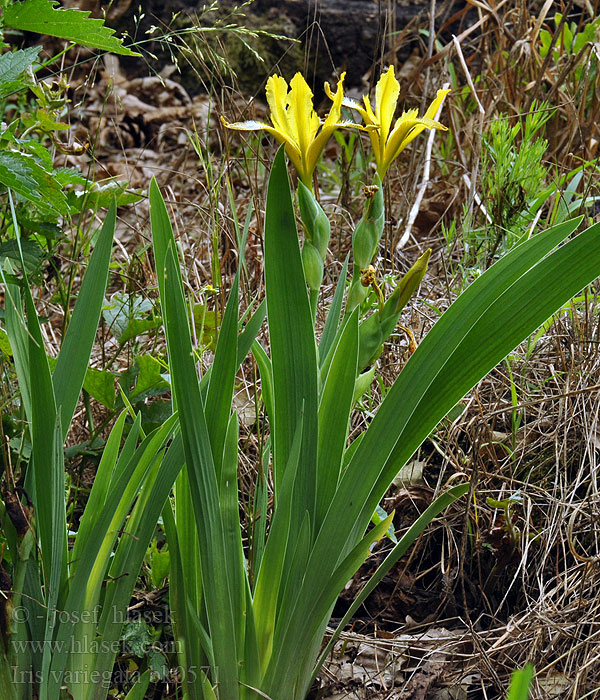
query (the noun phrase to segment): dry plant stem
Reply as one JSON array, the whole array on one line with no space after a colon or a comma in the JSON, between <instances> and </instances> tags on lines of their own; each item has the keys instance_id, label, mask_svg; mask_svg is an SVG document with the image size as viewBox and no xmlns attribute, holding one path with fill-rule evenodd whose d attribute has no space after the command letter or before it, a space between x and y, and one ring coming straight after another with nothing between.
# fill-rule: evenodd
<instances>
[{"instance_id":1,"label":"dry plant stem","mask_svg":"<svg viewBox=\"0 0 600 700\"><path fill-rule=\"evenodd\" d=\"M533 103L534 99L539 99L539 90L552 56L553 50L557 40L561 33L562 29L571 10L573 0L569 0L561 18L560 22L554 33L546 55L537 76L534 88L529 93L529 99L524 108L528 111Z\"/></svg>"},{"instance_id":2,"label":"dry plant stem","mask_svg":"<svg viewBox=\"0 0 600 700\"><path fill-rule=\"evenodd\" d=\"M396 246L396 250L400 251L407 242L410 236L414 222L419 212L422 200L429 184L433 143L435 136L435 130L431 130L427 138L422 181L409 214L408 220L403 234ZM443 102L433 118L438 121L443 104ZM447 89L450 85L445 82L442 89Z\"/></svg>"},{"instance_id":3,"label":"dry plant stem","mask_svg":"<svg viewBox=\"0 0 600 700\"><path fill-rule=\"evenodd\" d=\"M479 99L476 91L462 52L459 40L455 35L453 41L457 56L465 74L467 82L479 109L479 126L477 138L473 147L473 154L479 154L481 150L481 143L484 125L485 111ZM475 184L477 180L479 165L479 157L475 161L471 175L471 181L472 185L469 192L468 205L469 211L472 211L473 203L475 196Z\"/></svg>"},{"instance_id":4,"label":"dry plant stem","mask_svg":"<svg viewBox=\"0 0 600 700\"><path fill-rule=\"evenodd\" d=\"M475 188L468 174L464 173L463 176L463 180L469 192L472 192L473 199L484 215L490 225L493 221Z\"/></svg>"}]
</instances>

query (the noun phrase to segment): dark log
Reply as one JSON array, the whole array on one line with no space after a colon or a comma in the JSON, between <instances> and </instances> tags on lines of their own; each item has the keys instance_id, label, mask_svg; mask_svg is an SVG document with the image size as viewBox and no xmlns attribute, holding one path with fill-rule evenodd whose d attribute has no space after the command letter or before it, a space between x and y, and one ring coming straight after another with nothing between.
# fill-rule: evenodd
<instances>
[{"instance_id":1,"label":"dark log","mask_svg":"<svg viewBox=\"0 0 600 700\"><path fill-rule=\"evenodd\" d=\"M298 69L307 75L318 93L324 83L342 70L347 70L346 87L359 86L365 74L379 61L390 63L394 54L401 62L417 48L417 29L429 27L429 11L434 7L438 27L466 3L458 0L415 0L411 2L404 0L256 0L242 8L246 18L233 14L230 21L250 27L291 37L300 43L293 43L262 37L250 43L264 59L264 64L258 61L232 36L225 36L224 45L237 76L236 85L247 94L261 94L267 77L276 70L289 79ZM141 4L143 19L135 24L134 17L139 14L139 3L135 0L121 0L112 6L108 21L120 31L126 30L141 39L152 24L164 27L173 26L172 17L179 12L174 26L183 26L195 16L202 22L212 23L232 10L235 5L231 0L220 0L217 12L202 13L205 3L192 0L145 0ZM157 41L149 49L159 57L158 67L168 60L168 55L161 51L161 46ZM182 80L191 93L199 91L187 73ZM108 4L103 0L96 0L99 9L108 9ZM125 9L120 19L115 16L120 4ZM424 53L425 44L421 42L420 51Z\"/></svg>"}]
</instances>

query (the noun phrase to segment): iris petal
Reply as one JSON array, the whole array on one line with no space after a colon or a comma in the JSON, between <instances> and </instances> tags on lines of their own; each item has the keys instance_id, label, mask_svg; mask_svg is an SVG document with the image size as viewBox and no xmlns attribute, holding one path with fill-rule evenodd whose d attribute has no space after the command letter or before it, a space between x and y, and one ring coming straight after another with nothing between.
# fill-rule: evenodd
<instances>
[{"instance_id":1,"label":"iris petal","mask_svg":"<svg viewBox=\"0 0 600 700\"><path fill-rule=\"evenodd\" d=\"M398 119L385 147L384 157L377 170L382 178L391 164L414 138L420 134L424 129L430 129L447 130L447 127L436 121L426 118L411 118L404 116Z\"/></svg>"},{"instance_id":2,"label":"iris petal","mask_svg":"<svg viewBox=\"0 0 600 700\"><path fill-rule=\"evenodd\" d=\"M301 73L296 73L290 83L290 91L288 95L288 117L291 135L296 138L299 150L303 155L308 153L308 149L318 130L320 121L313 108L313 94Z\"/></svg>"},{"instance_id":3,"label":"iris petal","mask_svg":"<svg viewBox=\"0 0 600 700\"><path fill-rule=\"evenodd\" d=\"M270 111L271 120L275 128L285 131L289 131L289 127L286 109L288 87L287 83L283 77L277 75L273 75L267 80L266 89L266 96Z\"/></svg>"},{"instance_id":4,"label":"iris petal","mask_svg":"<svg viewBox=\"0 0 600 700\"><path fill-rule=\"evenodd\" d=\"M283 77L275 75L267 79L266 92L272 126L260 121L252 120L230 124L222 119L225 126L232 129L253 131L266 130L285 146L286 151L305 185L310 188L313 172L319 157L332 133L338 128L346 126L363 128L356 124L341 120L341 108L346 103L343 93L344 72L341 76L334 95L329 85L325 83L325 90L333 103L331 110L322 124L313 107L313 93L301 74L297 73L292 79L289 86ZM365 111L365 122L370 117Z\"/></svg>"},{"instance_id":5,"label":"iris petal","mask_svg":"<svg viewBox=\"0 0 600 700\"><path fill-rule=\"evenodd\" d=\"M330 126L339 122L341 114L341 108L344 100L343 91L343 82L346 74L344 71L340 77L335 95L332 94L328 83L325 83L325 91L333 102L331 109L323 124L323 130L329 128Z\"/></svg>"},{"instance_id":6,"label":"iris petal","mask_svg":"<svg viewBox=\"0 0 600 700\"><path fill-rule=\"evenodd\" d=\"M386 143L391 127L393 116L396 109L400 88L399 84L394 75L394 67L390 66L386 72L380 78L376 87L376 109L375 113L378 119L381 131L381 142Z\"/></svg>"}]
</instances>

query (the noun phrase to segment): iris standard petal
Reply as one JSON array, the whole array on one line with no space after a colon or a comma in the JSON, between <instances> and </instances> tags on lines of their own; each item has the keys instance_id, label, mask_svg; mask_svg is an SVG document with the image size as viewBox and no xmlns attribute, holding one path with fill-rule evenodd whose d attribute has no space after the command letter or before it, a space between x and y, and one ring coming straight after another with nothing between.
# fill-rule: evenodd
<instances>
[{"instance_id":1,"label":"iris standard petal","mask_svg":"<svg viewBox=\"0 0 600 700\"><path fill-rule=\"evenodd\" d=\"M274 75L268 78L266 86L266 96L270 111L271 120L275 128L285 132L289 132L289 125L286 111L288 88L288 84L282 76Z\"/></svg>"},{"instance_id":2,"label":"iris standard petal","mask_svg":"<svg viewBox=\"0 0 600 700\"><path fill-rule=\"evenodd\" d=\"M310 145L317 133L320 123L319 119L313 108L313 94L301 73L296 73L290 82L290 90L288 94L288 120L291 134L297 140L298 148L302 154L307 154Z\"/></svg>"},{"instance_id":3,"label":"iris standard petal","mask_svg":"<svg viewBox=\"0 0 600 700\"><path fill-rule=\"evenodd\" d=\"M333 95L330 88L329 83L326 82L324 87L327 95L329 96L333 103L331 108L323 124L323 129L329 128L331 125L339 123L341 115L341 108L344 100L343 89L343 82L346 74L344 71L341 75L337 85L336 93Z\"/></svg>"},{"instance_id":4,"label":"iris standard petal","mask_svg":"<svg viewBox=\"0 0 600 700\"><path fill-rule=\"evenodd\" d=\"M436 97L430 105L426 112L424 116L425 118L434 119L443 102L444 98L452 91L449 89L441 89L437 91Z\"/></svg>"},{"instance_id":5,"label":"iris standard petal","mask_svg":"<svg viewBox=\"0 0 600 700\"><path fill-rule=\"evenodd\" d=\"M394 75L394 67L390 66L386 72L382 74L376 86L376 105L375 114L379 123L382 143L386 142L391 128L393 116L397 106L398 97L400 92L400 86Z\"/></svg>"}]
</instances>

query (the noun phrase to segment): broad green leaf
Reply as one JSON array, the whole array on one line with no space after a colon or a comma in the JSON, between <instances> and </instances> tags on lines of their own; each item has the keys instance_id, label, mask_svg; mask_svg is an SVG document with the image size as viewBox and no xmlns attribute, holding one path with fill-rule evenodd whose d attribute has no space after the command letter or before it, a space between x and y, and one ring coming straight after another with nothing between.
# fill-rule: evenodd
<instances>
[{"instance_id":1,"label":"broad green leaf","mask_svg":"<svg viewBox=\"0 0 600 700\"><path fill-rule=\"evenodd\" d=\"M124 343L152 330L159 328L162 324L162 320L159 316L154 318L144 319L134 318L129 321L124 331L118 338L120 343Z\"/></svg>"},{"instance_id":2,"label":"broad green leaf","mask_svg":"<svg viewBox=\"0 0 600 700\"><path fill-rule=\"evenodd\" d=\"M193 311L194 324L196 332L200 337L200 344L204 347L214 350L216 346L218 331L218 327L221 321L219 311L208 309L206 304L194 304Z\"/></svg>"},{"instance_id":3,"label":"broad green leaf","mask_svg":"<svg viewBox=\"0 0 600 700\"><path fill-rule=\"evenodd\" d=\"M568 265L569 274L558 275L554 281L538 276L539 260L573 231L578 222L568 222L542 233L514 248L473 283L442 316L413 354L385 398L345 473L329 513L332 519L328 527L340 528L339 516L346 522L352 533L349 542L360 536L367 525L376 506L397 473L431 431L471 387L567 299L578 291L586 282L580 283L576 271L583 266ZM579 235L564 248L582 245ZM484 336L476 324L487 325ZM548 260L563 254L559 248ZM587 278L593 279L592 269L588 267ZM564 280L566 289L558 284L557 279ZM517 283L518 295L512 288ZM547 284L553 293L546 293ZM560 301L554 305L555 294Z\"/></svg>"},{"instance_id":4,"label":"broad green leaf","mask_svg":"<svg viewBox=\"0 0 600 700\"><path fill-rule=\"evenodd\" d=\"M126 694L125 700L144 700L145 695L150 681L150 670L146 670L138 679L135 684L130 691Z\"/></svg>"},{"instance_id":5,"label":"broad green leaf","mask_svg":"<svg viewBox=\"0 0 600 700\"><path fill-rule=\"evenodd\" d=\"M95 661L96 668L102 672L110 673L114 665L121 628L119 617L109 611L126 610L131 598L148 544L154 533L159 515L167 500L173 484L183 464L183 452L181 436L177 433L163 458L158 462L145 481L131 515L128 520L128 528L135 533L135 537L121 537L109 572L110 578L106 585L106 592L101 623L98 627L98 634L105 642L102 653L98 655ZM89 700L104 700L101 684L94 684Z\"/></svg>"},{"instance_id":6,"label":"broad green leaf","mask_svg":"<svg viewBox=\"0 0 600 700\"><path fill-rule=\"evenodd\" d=\"M168 387L168 385L161 375L166 371L164 365L151 355L139 355L134 359L139 368L139 372L137 377L136 386L129 396L132 399L146 391L153 388L164 387Z\"/></svg>"},{"instance_id":7,"label":"broad green leaf","mask_svg":"<svg viewBox=\"0 0 600 700\"><path fill-rule=\"evenodd\" d=\"M274 402L273 397L273 373L271 361L261 344L256 339L252 346L252 352L257 363L260 375L261 387L261 395L268 418L272 421L274 416L273 407Z\"/></svg>"},{"instance_id":8,"label":"broad green leaf","mask_svg":"<svg viewBox=\"0 0 600 700\"><path fill-rule=\"evenodd\" d=\"M83 389L89 394L103 405L110 410L114 409L116 395L115 390L115 382L116 378L113 372L106 370L99 370L92 368L87 368L83 385Z\"/></svg>"},{"instance_id":9,"label":"broad green leaf","mask_svg":"<svg viewBox=\"0 0 600 700\"><path fill-rule=\"evenodd\" d=\"M271 697L291 696L297 681L297 664L290 661L286 654L287 647L278 643L291 633L295 636L294 647L296 651L295 659L302 658L302 649L306 649L313 637L328 619L328 614L339 593L368 556L372 544L382 538L390 525L394 516L393 512L387 519L371 529L340 563L329 577L322 580L321 586L313 590L313 597L306 607L296 606L291 615L279 616L272 660L265 675L264 690Z\"/></svg>"},{"instance_id":10,"label":"broad green leaf","mask_svg":"<svg viewBox=\"0 0 600 700\"><path fill-rule=\"evenodd\" d=\"M160 319L155 318L149 319L145 315L153 311L153 304L150 300L139 294L128 294L119 292L112 295L109 304L105 304L102 309L103 316L112 333L123 343L150 329L155 328L160 323Z\"/></svg>"},{"instance_id":11,"label":"broad green leaf","mask_svg":"<svg viewBox=\"0 0 600 700\"><path fill-rule=\"evenodd\" d=\"M106 501L112 477L119 454L119 448L127 415L127 411L123 411L117 419L110 433L102 453L102 457L98 466L90 494L88 498L84 512L80 518L79 526L73 549L73 557L75 561L80 557L94 528L95 523ZM133 452L131 452L127 461L133 457Z\"/></svg>"},{"instance_id":12,"label":"broad green leaf","mask_svg":"<svg viewBox=\"0 0 600 700\"><path fill-rule=\"evenodd\" d=\"M168 346L172 388L178 410L199 540L202 575L212 584L203 588L216 667L214 671L224 696L235 700L238 696L238 652L240 641L237 637L239 622L234 617L235 580L231 580L232 573L227 568L227 555L224 548L224 535L219 500L219 488L192 349L188 317L181 276L171 247L165 253L164 295L162 302Z\"/></svg>"},{"instance_id":13,"label":"broad green leaf","mask_svg":"<svg viewBox=\"0 0 600 700\"><path fill-rule=\"evenodd\" d=\"M2 329L0 329L0 350L4 355L8 357L12 356L12 350L8 336L6 332Z\"/></svg>"},{"instance_id":14,"label":"broad green leaf","mask_svg":"<svg viewBox=\"0 0 600 700\"><path fill-rule=\"evenodd\" d=\"M319 347L319 355L320 365L322 365L324 360L327 355L336 336L340 320L348 268L349 257L347 256L340 274L332 302L328 312Z\"/></svg>"},{"instance_id":15,"label":"broad green leaf","mask_svg":"<svg viewBox=\"0 0 600 700\"><path fill-rule=\"evenodd\" d=\"M576 221L555 227L516 247L468 288L441 318L413 355L386 396L344 473L318 535L299 590L293 620L287 617L288 631L276 640L279 655L278 668L281 673L298 655L298 640L305 645L310 642L301 630L303 619L310 619L314 601L335 572L336 563L360 541L373 512L395 475L435 426L473 385L569 298L595 278L600 268L600 225L595 226L548 255L578 225ZM339 533L349 533L343 545Z\"/></svg>"},{"instance_id":16,"label":"broad green leaf","mask_svg":"<svg viewBox=\"0 0 600 700\"><path fill-rule=\"evenodd\" d=\"M60 410L63 433L66 438L71 422L88 367L91 352L98 326L108 278L108 272L116 219L116 208L113 202L106 216L105 221L98 238L82 283L62 345L53 377L57 406Z\"/></svg>"},{"instance_id":17,"label":"broad green leaf","mask_svg":"<svg viewBox=\"0 0 600 700\"><path fill-rule=\"evenodd\" d=\"M265 279L269 330L271 343L274 397L272 434L273 444L275 493L277 497L300 416L304 410L303 442L296 485L299 510L295 527L299 527L306 508L313 522L315 509L316 457L318 427L317 422L317 367L312 318L303 270L283 146L275 158L269 180L265 221Z\"/></svg>"},{"instance_id":18,"label":"broad green leaf","mask_svg":"<svg viewBox=\"0 0 600 700\"><path fill-rule=\"evenodd\" d=\"M217 481L221 481L221 466L223 458L223 447L230 417L236 371L238 367L237 362L237 343L239 275L236 275L230 294L218 339L211 371L210 381L206 401L207 415L207 426L212 448Z\"/></svg>"},{"instance_id":19,"label":"broad green leaf","mask_svg":"<svg viewBox=\"0 0 600 700\"><path fill-rule=\"evenodd\" d=\"M118 206L127 206L141 200L144 195L129 189L127 181L117 181L113 180L105 184L89 181L85 182L87 188L82 191L72 191L67 194L68 201L74 211L81 212L83 209L96 211L108 207L114 200Z\"/></svg>"},{"instance_id":20,"label":"broad green leaf","mask_svg":"<svg viewBox=\"0 0 600 700\"><path fill-rule=\"evenodd\" d=\"M87 673L86 669L96 656L92 649L89 653L69 654L72 638L80 632L75 622L80 619L80 610L94 610L102 597L106 573L113 560L113 551L125 521L131 510L144 479L155 470L159 453L173 432L177 420L174 416L144 440L126 467L108 490L105 502L96 514L93 525L93 537L89 537L79 556L74 562L68 594L62 608L66 612L59 621L48 683L49 697L58 697L63 672L67 664L72 672ZM105 607L102 611L101 624L104 616L116 615L114 609ZM126 540L134 540L136 532L127 528ZM151 534L142 544L145 553ZM95 626L91 624L88 629L95 637ZM129 576L126 583L131 583Z\"/></svg>"},{"instance_id":21,"label":"broad green leaf","mask_svg":"<svg viewBox=\"0 0 600 700\"><path fill-rule=\"evenodd\" d=\"M202 666L210 662L212 652L205 657L201 649L201 643L198 635L193 633L194 625L191 599L196 590L190 587L190 579L192 579L191 586L194 586L193 577L194 572L187 570L185 575L181 555L180 520L176 523L171 503L167 501L162 512L162 518L170 554L169 601L169 608L173 622L174 636L179 647L178 652L178 663L184 668L188 668L200 662ZM191 674L185 674L182 678L182 686L189 695L190 700L201 700L201 696L196 691L196 684ZM180 439L182 454L183 458L183 444Z\"/></svg>"},{"instance_id":22,"label":"broad green leaf","mask_svg":"<svg viewBox=\"0 0 600 700\"><path fill-rule=\"evenodd\" d=\"M3 24L7 27L40 34L53 36L72 41L78 44L122 55L135 56L139 55L122 45L122 40L114 36L115 31L104 25L103 19L93 19L89 17L90 12L73 9L56 9L57 0L25 0L21 2L14 2L8 5L4 11Z\"/></svg>"},{"instance_id":23,"label":"broad green leaf","mask_svg":"<svg viewBox=\"0 0 600 700\"><path fill-rule=\"evenodd\" d=\"M237 624L237 638L240 642L238 649L238 663L241 669L245 669L244 646L242 642L245 634L246 610L247 597L246 592L247 581L245 571L245 560L240 523L240 517L238 483L238 453L239 425L237 416L235 412L231 417L222 445L224 447L221 467L219 488L220 494L220 507L223 524L223 533L230 589L234 623ZM244 679L243 672L240 679ZM237 298L235 306L237 310Z\"/></svg>"},{"instance_id":24,"label":"broad green leaf","mask_svg":"<svg viewBox=\"0 0 600 700\"><path fill-rule=\"evenodd\" d=\"M324 384L318 414L317 493L316 523L318 527L324 518L338 484L347 439L350 416L353 404L357 367L358 345L358 312L356 308L346 323L337 343L333 346L333 357Z\"/></svg>"},{"instance_id":25,"label":"broad green leaf","mask_svg":"<svg viewBox=\"0 0 600 700\"><path fill-rule=\"evenodd\" d=\"M289 458L289 462L284 473L278 501L272 519L268 537L257 576L254 594L253 607L257 633L259 654L262 667L260 671L264 672L271 655L277 614L277 603L280 597L280 589L286 557L289 550L294 548L293 539L289 537L292 514L292 502L300 455L302 436L302 420L299 420Z\"/></svg>"}]
</instances>

